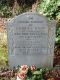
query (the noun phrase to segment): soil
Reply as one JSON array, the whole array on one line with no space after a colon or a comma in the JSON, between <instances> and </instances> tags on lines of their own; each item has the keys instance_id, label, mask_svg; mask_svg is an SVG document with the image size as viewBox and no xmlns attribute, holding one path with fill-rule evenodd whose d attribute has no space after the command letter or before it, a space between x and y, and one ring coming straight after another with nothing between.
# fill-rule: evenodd
<instances>
[{"instance_id":1,"label":"soil","mask_svg":"<svg viewBox=\"0 0 60 80\"><path fill-rule=\"evenodd\" d=\"M59 65L60 65L60 46L58 47L56 47L54 51L54 66Z\"/></svg>"}]
</instances>

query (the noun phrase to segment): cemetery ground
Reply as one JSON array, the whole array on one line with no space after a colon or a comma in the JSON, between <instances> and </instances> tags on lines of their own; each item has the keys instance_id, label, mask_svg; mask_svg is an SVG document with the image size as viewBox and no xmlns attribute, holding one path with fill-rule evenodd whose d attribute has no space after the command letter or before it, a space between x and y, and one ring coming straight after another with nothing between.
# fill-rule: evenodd
<instances>
[{"instance_id":1,"label":"cemetery ground","mask_svg":"<svg viewBox=\"0 0 60 80\"><path fill-rule=\"evenodd\" d=\"M48 69L47 67L45 70L42 68L37 70L35 76L37 79L32 79L32 80L38 80L41 79L41 80L60 80L59 76L60 77L60 67L56 65L60 65L60 47L56 47L54 51L54 66L52 70L51 68ZM8 53L7 48L6 46L3 46L0 48L0 80L16 80L16 72L17 72L17 70L14 71L14 70L10 70L8 66L8 58L7 57L8 57L8 54L7 53ZM42 70L42 72L38 72ZM45 73L44 75L43 73ZM39 75L41 76L39 77ZM38 77L37 77L38 74ZM29 79L26 79L29 80ZM44 72L42 73L42 72ZM40 74L41 73L41 75ZM56 78L56 77L58 77ZM57 67L56 66L57 66ZM46 70L46 71L45 71ZM45 77L44 77L45 76ZM33 77L34 78L34 77Z\"/></svg>"},{"instance_id":2,"label":"cemetery ground","mask_svg":"<svg viewBox=\"0 0 60 80\"><path fill-rule=\"evenodd\" d=\"M43 68L36 69L35 73L33 75L32 74L31 71L30 72L28 71L27 75L28 76L26 80L60 80L60 46L58 47L56 46L54 51L54 66L52 70L50 67L48 68L43 69ZM12 70L9 68L9 66L8 66L8 50L7 50L7 45L4 42L0 48L0 80L16 80L16 74L18 72L18 69L19 67L17 67L17 69L14 69ZM29 79L29 75L31 76L32 75L32 79ZM34 76L33 76L34 75Z\"/></svg>"}]
</instances>

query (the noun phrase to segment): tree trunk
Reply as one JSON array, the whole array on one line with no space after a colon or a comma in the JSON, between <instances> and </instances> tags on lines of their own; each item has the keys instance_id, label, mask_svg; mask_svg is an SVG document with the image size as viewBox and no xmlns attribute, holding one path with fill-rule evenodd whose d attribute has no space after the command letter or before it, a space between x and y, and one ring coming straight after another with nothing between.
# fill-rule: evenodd
<instances>
[{"instance_id":1,"label":"tree trunk","mask_svg":"<svg viewBox=\"0 0 60 80\"><path fill-rule=\"evenodd\" d=\"M36 4L35 2L32 6L32 12L36 12L37 7L39 0L36 0Z\"/></svg>"},{"instance_id":2,"label":"tree trunk","mask_svg":"<svg viewBox=\"0 0 60 80\"><path fill-rule=\"evenodd\" d=\"M17 16L15 15L18 14L19 7L19 3L18 5L17 0L14 0L13 11L13 16Z\"/></svg>"}]
</instances>

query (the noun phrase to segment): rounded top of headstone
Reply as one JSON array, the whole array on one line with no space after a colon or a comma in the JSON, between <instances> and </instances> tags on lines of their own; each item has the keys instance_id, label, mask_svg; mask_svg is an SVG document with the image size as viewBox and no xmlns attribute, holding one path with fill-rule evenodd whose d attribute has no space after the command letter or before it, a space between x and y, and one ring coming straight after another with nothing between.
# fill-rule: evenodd
<instances>
[{"instance_id":1,"label":"rounded top of headstone","mask_svg":"<svg viewBox=\"0 0 60 80\"><path fill-rule=\"evenodd\" d=\"M47 23L48 21L46 17L42 15L35 12L34 13L32 12L28 12L21 14L17 16L12 20L14 24L21 21L32 21L30 20L34 21L38 21L39 23L39 20L42 24L43 21L43 23Z\"/></svg>"},{"instance_id":2,"label":"rounded top of headstone","mask_svg":"<svg viewBox=\"0 0 60 80\"><path fill-rule=\"evenodd\" d=\"M14 16L16 17L11 20L12 21L7 22L9 23L7 24L12 26L13 24L16 25L17 23L17 26L19 22L19 24L22 23L27 23L27 21L32 22L32 20L35 24L35 22L38 23L44 24L44 26L45 26L49 25L47 23L48 21L46 17L40 14L39 14L36 12L32 13L34 12L26 12L17 16Z\"/></svg>"},{"instance_id":3,"label":"rounded top of headstone","mask_svg":"<svg viewBox=\"0 0 60 80\"><path fill-rule=\"evenodd\" d=\"M18 19L17 18L25 16L25 17L28 16L26 17L30 16L34 16L35 18L35 16L45 18L46 20L46 17L44 15L40 14L39 14L36 12L26 12L24 13L19 15L14 18Z\"/></svg>"}]
</instances>

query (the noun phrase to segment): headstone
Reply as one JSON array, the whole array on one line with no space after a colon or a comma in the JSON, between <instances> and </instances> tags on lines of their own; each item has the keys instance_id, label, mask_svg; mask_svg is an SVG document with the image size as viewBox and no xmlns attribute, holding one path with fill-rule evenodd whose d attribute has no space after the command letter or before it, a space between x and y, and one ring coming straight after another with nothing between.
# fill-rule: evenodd
<instances>
[{"instance_id":1,"label":"headstone","mask_svg":"<svg viewBox=\"0 0 60 80\"><path fill-rule=\"evenodd\" d=\"M34 64L35 65L38 67L49 67L51 66L52 68L53 64L54 48L55 31L55 24L54 22L50 22L46 19L47 18L39 14L30 12L26 12L28 13L24 13L16 17L8 23L7 27L8 37L8 51L9 55L8 53L9 64L11 67L15 67L13 66L17 67L15 66L26 64L30 66Z\"/></svg>"}]
</instances>

